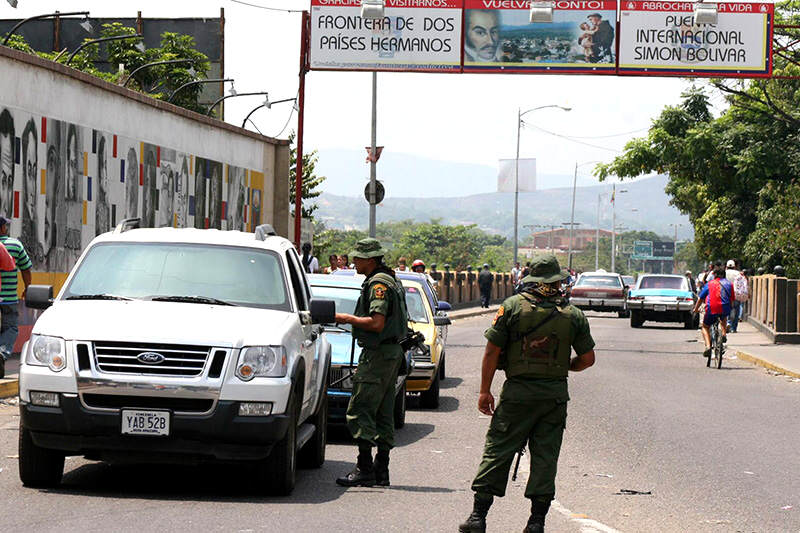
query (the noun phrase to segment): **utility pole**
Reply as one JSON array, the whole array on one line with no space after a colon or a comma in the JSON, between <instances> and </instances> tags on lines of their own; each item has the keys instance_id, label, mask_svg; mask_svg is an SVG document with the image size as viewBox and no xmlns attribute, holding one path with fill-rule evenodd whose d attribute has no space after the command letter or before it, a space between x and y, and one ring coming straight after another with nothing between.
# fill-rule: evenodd
<instances>
[{"instance_id":1,"label":"utility pole","mask_svg":"<svg viewBox=\"0 0 800 533\"><path fill-rule=\"evenodd\" d=\"M615 187L615 183L612 186L612 224L611 228L612 230L611 253L611 272L616 272L615 267L615 239L616 231L615 214L616 192Z\"/></svg>"},{"instance_id":2,"label":"utility pole","mask_svg":"<svg viewBox=\"0 0 800 533\"><path fill-rule=\"evenodd\" d=\"M372 77L372 105L371 128L370 180L369 187L369 236L374 238L376 235L376 173L377 152L376 143L377 121L377 72L373 70Z\"/></svg>"},{"instance_id":3,"label":"utility pole","mask_svg":"<svg viewBox=\"0 0 800 533\"><path fill-rule=\"evenodd\" d=\"M513 262L515 265L518 261L518 208L519 186L519 162L521 123L521 109L518 107L517 132L516 152L515 163L515 180L514 203L514 220L513 243Z\"/></svg>"},{"instance_id":4,"label":"utility pole","mask_svg":"<svg viewBox=\"0 0 800 533\"><path fill-rule=\"evenodd\" d=\"M596 237L595 240L595 271L599 270L599 237L600 215L600 211L602 194L598 194L597 211Z\"/></svg>"}]
</instances>

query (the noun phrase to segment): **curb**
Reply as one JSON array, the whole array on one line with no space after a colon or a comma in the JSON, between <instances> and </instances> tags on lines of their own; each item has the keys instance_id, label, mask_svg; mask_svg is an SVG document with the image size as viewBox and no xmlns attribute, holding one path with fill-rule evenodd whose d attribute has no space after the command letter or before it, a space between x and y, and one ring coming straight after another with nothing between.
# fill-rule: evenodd
<instances>
[{"instance_id":1,"label":"curb","mask_svg":"<svg viewBox=\"0 0 800 533\"><path fill-rule=\"evenodd\" d=\"M450 316L451 320L456 320L489 314L497 313L497 308L490 308L488 309L482 308L471 311L462 313L457 316Z\"/></svg>"},{"instance_id":2,"label":"curb","mask_svg":"<svg viewBox=\"0 0 800 533\"><path fill-rule=\"evenodd\" d=\"M745 352L737 350L735 355L740 359L771 370L796 378L800 378L800 373L787 370L766 360Z\"/></svg>"},{"instance_id":3,"label":"curb","mask_svg":"<svg viewBox=\"0 0 800 533\"><path fill-rule=\"evenodd\" d=\"M0 380L0 399L5 398L12 397L18 395L19 391L19 382L18 377L14 379L4 379Z\"/></svg>"}]
</instances>

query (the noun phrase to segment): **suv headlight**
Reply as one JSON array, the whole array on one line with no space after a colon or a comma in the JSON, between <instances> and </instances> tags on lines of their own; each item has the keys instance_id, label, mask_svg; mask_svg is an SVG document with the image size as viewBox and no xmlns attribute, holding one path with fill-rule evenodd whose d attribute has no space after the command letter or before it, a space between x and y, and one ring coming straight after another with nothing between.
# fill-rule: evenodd
<instances>
[{"instance_id":1,"label":"suv headlight","mask_svg":"<svg viewBox=\"0 0 800 533\"><path fill-rule=\"evenodd\" d=\"M30 341L26 363L30 365L41 366L47 366L52 370L56 372L63 370L66 366L66 348L64 339L57 337L38 335L33 335Z\"/></svg>"},{"instance_id":2,"label":"suv headlight","mask_svg":"<svg viewBox=\"0 0 800 533\"><path fill-rule=\"evenodd\" d=\"M243 348L240 353L235 373L238 378L244 381L249 381L256 377L284 377L287 372L287 360L285 348L281 346L254 346Z\"/></svg>"}]
</instances>

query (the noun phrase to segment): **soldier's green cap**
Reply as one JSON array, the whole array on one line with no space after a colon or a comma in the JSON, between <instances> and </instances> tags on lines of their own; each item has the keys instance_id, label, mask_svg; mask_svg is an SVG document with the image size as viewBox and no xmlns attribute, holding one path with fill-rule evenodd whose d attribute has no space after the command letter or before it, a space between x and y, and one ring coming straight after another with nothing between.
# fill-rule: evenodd
<instances>
[{"instance_id":1,"label":"soldier's green cap","mask_svg":"<svg viewBox=\"0 0 800 533\"><path fill-rule=\"evenodd\" d=\"M569 272L561 269L557 259L554 255L546 255L535 260L531 266L529 275L522 279L522 283L551 283L564 280L569 276Z\"/></svg>"},{"instance_id":2,"label":"soldier's green cap","mask_svg":"<svg viewBox=\"0 0 800 533\"><path fill-rule=\"evenodd\" d=\"M350 253L350 257L355 258L369 259L375 257L381 257L386 255L387 251L383 248L378 240L374 238L365 238L357 242L354 250Z\"/></svg>"}]
</instances>

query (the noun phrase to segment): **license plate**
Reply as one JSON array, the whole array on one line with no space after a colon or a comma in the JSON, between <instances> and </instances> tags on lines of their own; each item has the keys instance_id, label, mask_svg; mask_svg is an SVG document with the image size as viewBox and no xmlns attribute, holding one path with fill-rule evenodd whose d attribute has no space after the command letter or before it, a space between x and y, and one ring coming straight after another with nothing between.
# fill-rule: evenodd
<instances>
[{"instance_id":1,"label":"license plate","mask_svg":"<svg viewBox=\"0 0 800 533\"><path fill-rule=\"evenodd\" d=\"M132 410L122 410L121 418L122 417L121 434L144 435L151 435L156 436L169 435L170 421L170 413L166 411Z\"/></svg>"},{"instance_id":2,"label":"license plate","mask_svg":"<svg viewBox=\"0 0 800 533\"><path fill-rule=\"evenodd\" d=\"M654 311L659 312L665 312L666 310L666 305L654 305Z\"/></svg>"},{"instance_id":3,"label":"license plate","mask_svg":"<svg viewBox=\"0 0 800 533\"><path fill-rule=\"evenodd\" d=\"M589 296L593 298L606 298L608 294L609 293L603 292L591 292L593 293L589 293Z\"/></svg>"}]
</instances>

